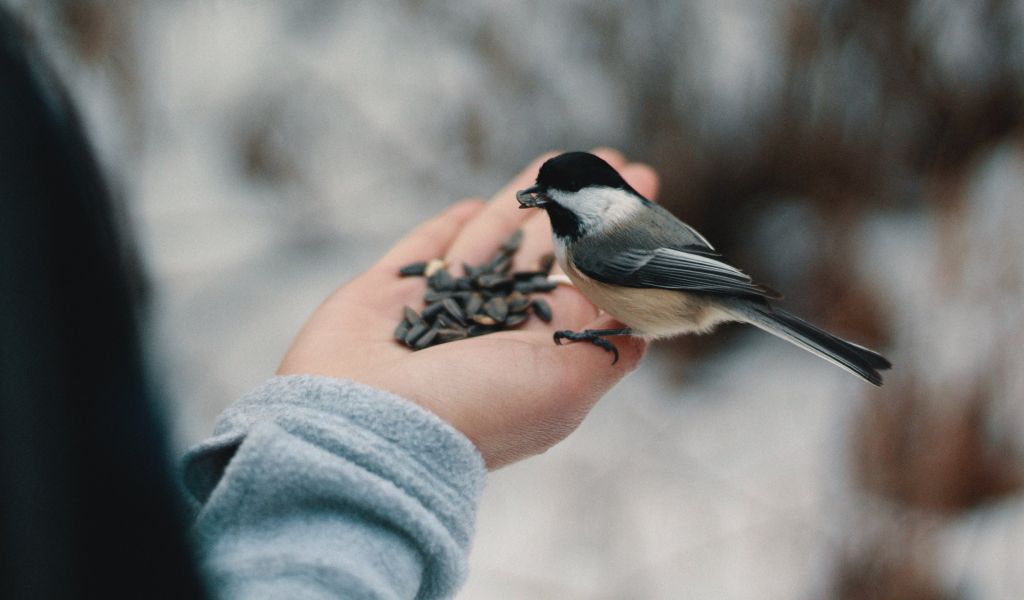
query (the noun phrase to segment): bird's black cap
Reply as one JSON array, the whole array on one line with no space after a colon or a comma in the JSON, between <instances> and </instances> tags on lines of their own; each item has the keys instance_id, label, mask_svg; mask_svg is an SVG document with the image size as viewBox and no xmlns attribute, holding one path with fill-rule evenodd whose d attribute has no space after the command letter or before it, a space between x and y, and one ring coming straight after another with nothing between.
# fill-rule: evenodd
<instances>
[{"instance_id":1,"label":"bird's black cap","mask_svg":"<svg viewBox=\"0 0 1024 600\"><path fill-rule=\"evenodd\" d=\"M636 193L611 165L597 156L586 152L577 151L565 153L546 161L540 168L536 182L539 187L546 190L558 190L566 192L576 192L589 186L601 186L621 189Z\"/></svg>"}]
</instances>

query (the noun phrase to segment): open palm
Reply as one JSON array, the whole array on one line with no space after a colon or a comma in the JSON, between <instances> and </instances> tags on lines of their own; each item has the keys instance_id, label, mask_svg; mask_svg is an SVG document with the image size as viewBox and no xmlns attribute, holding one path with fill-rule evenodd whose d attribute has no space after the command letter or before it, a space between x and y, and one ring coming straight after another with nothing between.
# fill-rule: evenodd
<instances>
[{"instance_id":1,"label":"open palm","mask_svg":"<svg viewBox=\"0 0 1024 600\"><path fill-rule=\"evenodd\" d=\"M399 278L398 269L405 264L444 256L452 266L483 263L512 232L521 227L525 233L521 250L514 259L514 269L534 269L541 256L553 250L548 217L540 211L519 211L514 191L531 185L540 165L550 154L537 159L488 202L473 200L460 202L406 236L369 270L332 294L314 313L283 360L278 374L316 374L349 379L390 391L427 408L457 428L476 444L491 469L546 450L574 430L596 401L621 378L637 366L647 345L636 337L615 340L622 359L613 366L608 353L590 344L554 345L552 335L555 330L612 327L616 325L574 288L561 286L547 297L555 316L550 324L532 318L520 328L435 346L415 352L396 342L391 335L405 305L420 309L426 284L422 278ZM597 153L619 171L635 189L651 199L657 192L657 176L648 166L628 162L618 152L598 148Z\"/></svg>"}]
</instances>

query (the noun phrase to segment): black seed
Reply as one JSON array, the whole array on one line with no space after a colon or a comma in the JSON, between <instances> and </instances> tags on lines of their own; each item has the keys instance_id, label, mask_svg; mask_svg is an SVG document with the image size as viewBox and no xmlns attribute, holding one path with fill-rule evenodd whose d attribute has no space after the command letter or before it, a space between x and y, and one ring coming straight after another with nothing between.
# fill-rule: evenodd
<instances>
[{"instance_id":1,"label":"black seed","mask_svg":"<svg viewBox=\"0 0 1024 600\"><path fill-rule=\"evenodd\" d=\"M411 308L407 306L404 309L404 316L405 320L409 323L411 327L424 323L424 322L420 315L416 313L416 311Z\"/></svg>"},{"instance_id":2,"label":"black seed","mask_svg":"<svg viewBox=\"0 0 1024 600\"><path fill-rule=\"evenodd\" d=\"M443 301L444 309L461 325L466 325L466 317L458 302L452 298L448 298Z\"/></svg>"},{"instance_id":3,"label":"black seed","mask_svg":"<svg viewBox=\"0 0 1024 600\"><path fill-rule=\"evenodd\" d=\"M484 304L483 308L487 315L489 316L497 322L503 322L508 315L509 309L507 302L502 297L493 297Z\"/></svg>"},{"instance_id":4,"label":"black seed","mask_svg":"<svg viewBox=\"0 0 1024 600\"><path fill-rule=\"evenodd\" d=\"M484 274L477 277L477 284L482 288L487 289L506 288L513 283L513 278L504 275L492 274Z\"/></svg>"},{"instance_id":5,"label":"black seed","mask_svg":"<svg viewBox=\"0 0 1024 600\"><path fill-rule=\"evenodd\" d=\"M441 301L447 298L453 297L454 292L448 291L443 291L429 290L423 295L424 302L430 304Z\"/></svg>"},{"instance_id":6,"label":"black seed","mask_svg":"<svg viewBox=\"0 0 1024 600\"><path fill-rule=\"evenodd\" d=\"M518 291L514 291L505 299L508 304L509 312L512 313L520 313L526 311L530 304L530 299Z\"/></svg>"},{"instance_id":7,"label":"black seed","mask_svg":"<svg viewBox=\"0 0 1024 600\"><path fill-rule=\"evenodd\" d=\"M414 349L419 350L428 347L433 343L439 331L437 327L435 326L421 336L414 344Z\"/></svg>"},{"instance_id":8,"label":"black seed","mask_svg":"<svg viewBox=\"0 0 1024 600\"><path fill-rule=\"evenodd\" d=\"M546 277L548 273L538 270L533 271L519 271L514 273L513 276L516 281L528 281L536 277Z\"/></svg>"},{"instance_id":9,"label":"black seed","mask_svg":"<svg viewBox=\"0 0 1024 600\"><path fill-rule=\"evenodd\" d=\"M447 270L442 268L428 278L428 285L435 290L440 291L450 291L455 289L456 283L454 279Z\"/></svg>"},{"instance_id":10,"label":"black seed","mask_svg":"<svg viewBox=\"0 0 1024 600\"><path fill-rule=\"evenodd\" d=\"M547 323L551 321L551 306L543 300L531 300L526 293L552 291L558 284L547 279L555 260L554 255L549 253L540 258L537 269L512 272L513 257L522 246L523 233L520 229L502 243L497 253L487 261L476 266L463 263L464 276L455 277L447 269L447 264L442 258L406 265L399 270L402 276L422 275L427 278L428 288L423 297L427 306L419 313L405 306L402 320L395 328L394 337L408 345L418 349L471 336L476 336L518 326L527 321L531 307L536 315Z\"/></svg>"},{"instance_id":11,"label":"black seed","mask_svg":"<svg viewBox=\"0 0 1024 600\"><path fill-rule=\"evenodd\" d=\"M504 321L504 327L510 328L515 327L525 322L529 318L527 314L523 313L515 314L507 316L509 317Z\"/></svg>"},{"instance_id":12,"label":"black seed","mask_svg":"<svg viewBox=\"0 0 1024 600\"><path fill-rule=\"evenodd\" d=\"M502 255L498 255L488 263L487 268L489 272L503 275L508 273L508 272L511 267L511 261L508 256Z\"/></svg>"},{"instance_id":13,"label":"black seed","mask_svg":"<svg viewBox=\"0 0 1024 600\"><path fill-rule=\"evenodd\" d=\"M466 338L468 335L468 330L461 328L447 328L443 329L439 329L438 332L436 342L443 343Z\"/></svg>"},{"instance_id":14,"label":"black seed","mask_svg":"<svg viewBox=\"0 0 1024 600\"><path fill-rule=\"evenodd\" d=\"M399 341L405 344L405 337L408 332L409 328L408 322L403 319L398 325L395 329L394 334L394 338Z\"/></svg>"},{"instance_id":15,"label":"black seed","mask_svg":"<svg viewBox=\"0 0 1024 600\"><path fill-rule=\"evenodd\" d=\"M540 270L546 275L550 274L550 272L555 262L555 256L551 253L547 253L541 257L540 262Z\"/></svg>"},{"instance_id":16,"label":"black seed","mask_svg":"<svg viewBox=\"0 0 1024 600\"><path fill-rule=\"evenodd\" d=\"M557 287L557 282L551 281L544 277L536 277L530 281L534 292L549 292L553 290Z\"/></svg>"},{"instance_id":17,"label":"black seed","mask_svg":"<svg viewBox=\"0 0 1024 600\"><path fill-rule=\"evenodd\" d=\"M428 327L425 323L421 322L409 328L404 339L405 343L410 346L414 346L415 342L426 332Z\"/></svg>"},{"instance_id":18,"label":"black seed","mask_svg":"<svg viewBox=\"0 0 1024 600\"><path fill-rule=\"evenodd\" d=\"M475 292L470 295L465 304L465 313L470 316L470 317L478 312L483 305L484 299L480 293Z\"/></svg>"},{"instance_id":19,"label":"black seed","mask_svg":"<svg viewBox=\"0 0 1024 600\"><path fill-rule=\"evenodd\" d=\"M496 325L497 321L492 317L488 315L484 314L477 314L472 316L472 321L479 325L488 326L488 327Z\"/></svg>"},{"instance_id":20,"label":"black seed","mask_svg":"<svg viewBox=\"0 0 1024 600\"><path fill-rule=\"evenodd\" d=\"M421 317L428 321L434 319L440 312L444 310L444 305L442 301L435 301L422 310Z\"/></svg>"},{"instance_id":21,"label":"black seed","mask_svg":"<svg viewBox=\"0 0 1024 600\"><path fill-rule=\"evenodd\" d=\"M500 249L503 253L511 255L518 251L521 245L523 238L523 230L519 229L501 245Z\"/></svg>"},{"instance_id":22,"label":"black seed","mask_svg":"<svg viewBox=\"0 0 1024 600\"><path fill-rule=\"evenodd\" d=\"M549 323L552 319L552 311L548 302L539 298L535 298L532 302L533 311L537 316L539 318L546 323Z\"/></svg>"},{"instance_id":23,"label":"black seed","mask_svg":"<svg viewBox=\"0 0 1024 600\"><path fill-rule=\"evenodd\" d=\"M416 262L403 266L399 271L399 275L404 277L409 276L422 276L426 270L427 264L426 262Z\"/></svg>"}]
</instances>

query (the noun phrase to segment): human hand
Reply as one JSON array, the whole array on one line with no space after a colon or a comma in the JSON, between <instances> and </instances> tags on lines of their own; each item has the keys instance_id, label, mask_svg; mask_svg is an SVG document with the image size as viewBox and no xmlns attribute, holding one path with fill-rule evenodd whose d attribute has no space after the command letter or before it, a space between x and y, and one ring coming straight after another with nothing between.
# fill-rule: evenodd
<instances>
[{"instance_id":1,"label":"human hand","mask_svg":"<svg viewBox=\"0 0 1024 600\"><path fill-rule=\"evenodd\" d=\"M519 211L515 191L532 185L540 165L554 154L540 156L487 203L473 199L458 203L410 233L364 274L334 292L312 315L283 359L277 374L314 374L349 379L393 392L426 408L458 429L476 445L491 470L547 450L575 429L599 398L640 362L647 344L637 337L616 338L620 360L612 366L608 353L592 344L554 345L553 331L620 327L574 288L561 286L546 296L555 316L550 324L531 318L520 328L447 343L414 352L394 340L392 334L405 305L421 310L425 279L398 277L401 265L445 256L452 270L485 262L516 229L524 229L523 243L513 262L514 270L534 269L541 256L553 250L549 220L542 211ZM634 188L649 199L657 195L658 177L649 166L629 162L619 153L608 148L594 151L618 170Z\"/></svg>"}]
</instances>

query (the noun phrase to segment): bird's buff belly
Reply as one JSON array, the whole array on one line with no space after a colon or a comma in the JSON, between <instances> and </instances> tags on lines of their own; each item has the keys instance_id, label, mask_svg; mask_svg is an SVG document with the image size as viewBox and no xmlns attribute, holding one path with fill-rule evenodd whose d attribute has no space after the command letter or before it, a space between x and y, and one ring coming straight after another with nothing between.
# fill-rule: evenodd
<instances>
[{"instance_id":1,"label":"bird's buff belly","mask_svg":"<svg viewBox=\"0 0 1024 600\"><path fill-rule=\"evenodd\" d=\"M664 338L687 333L705 333L710 331L719 323L735 319L720 307L714 298L680 291L652 288L631 288L608 285L590 278L571 267L562 267L579 290L592 302L607 313L632 329L636 335L651 339Z\"/></svg>"}]
</instances>

